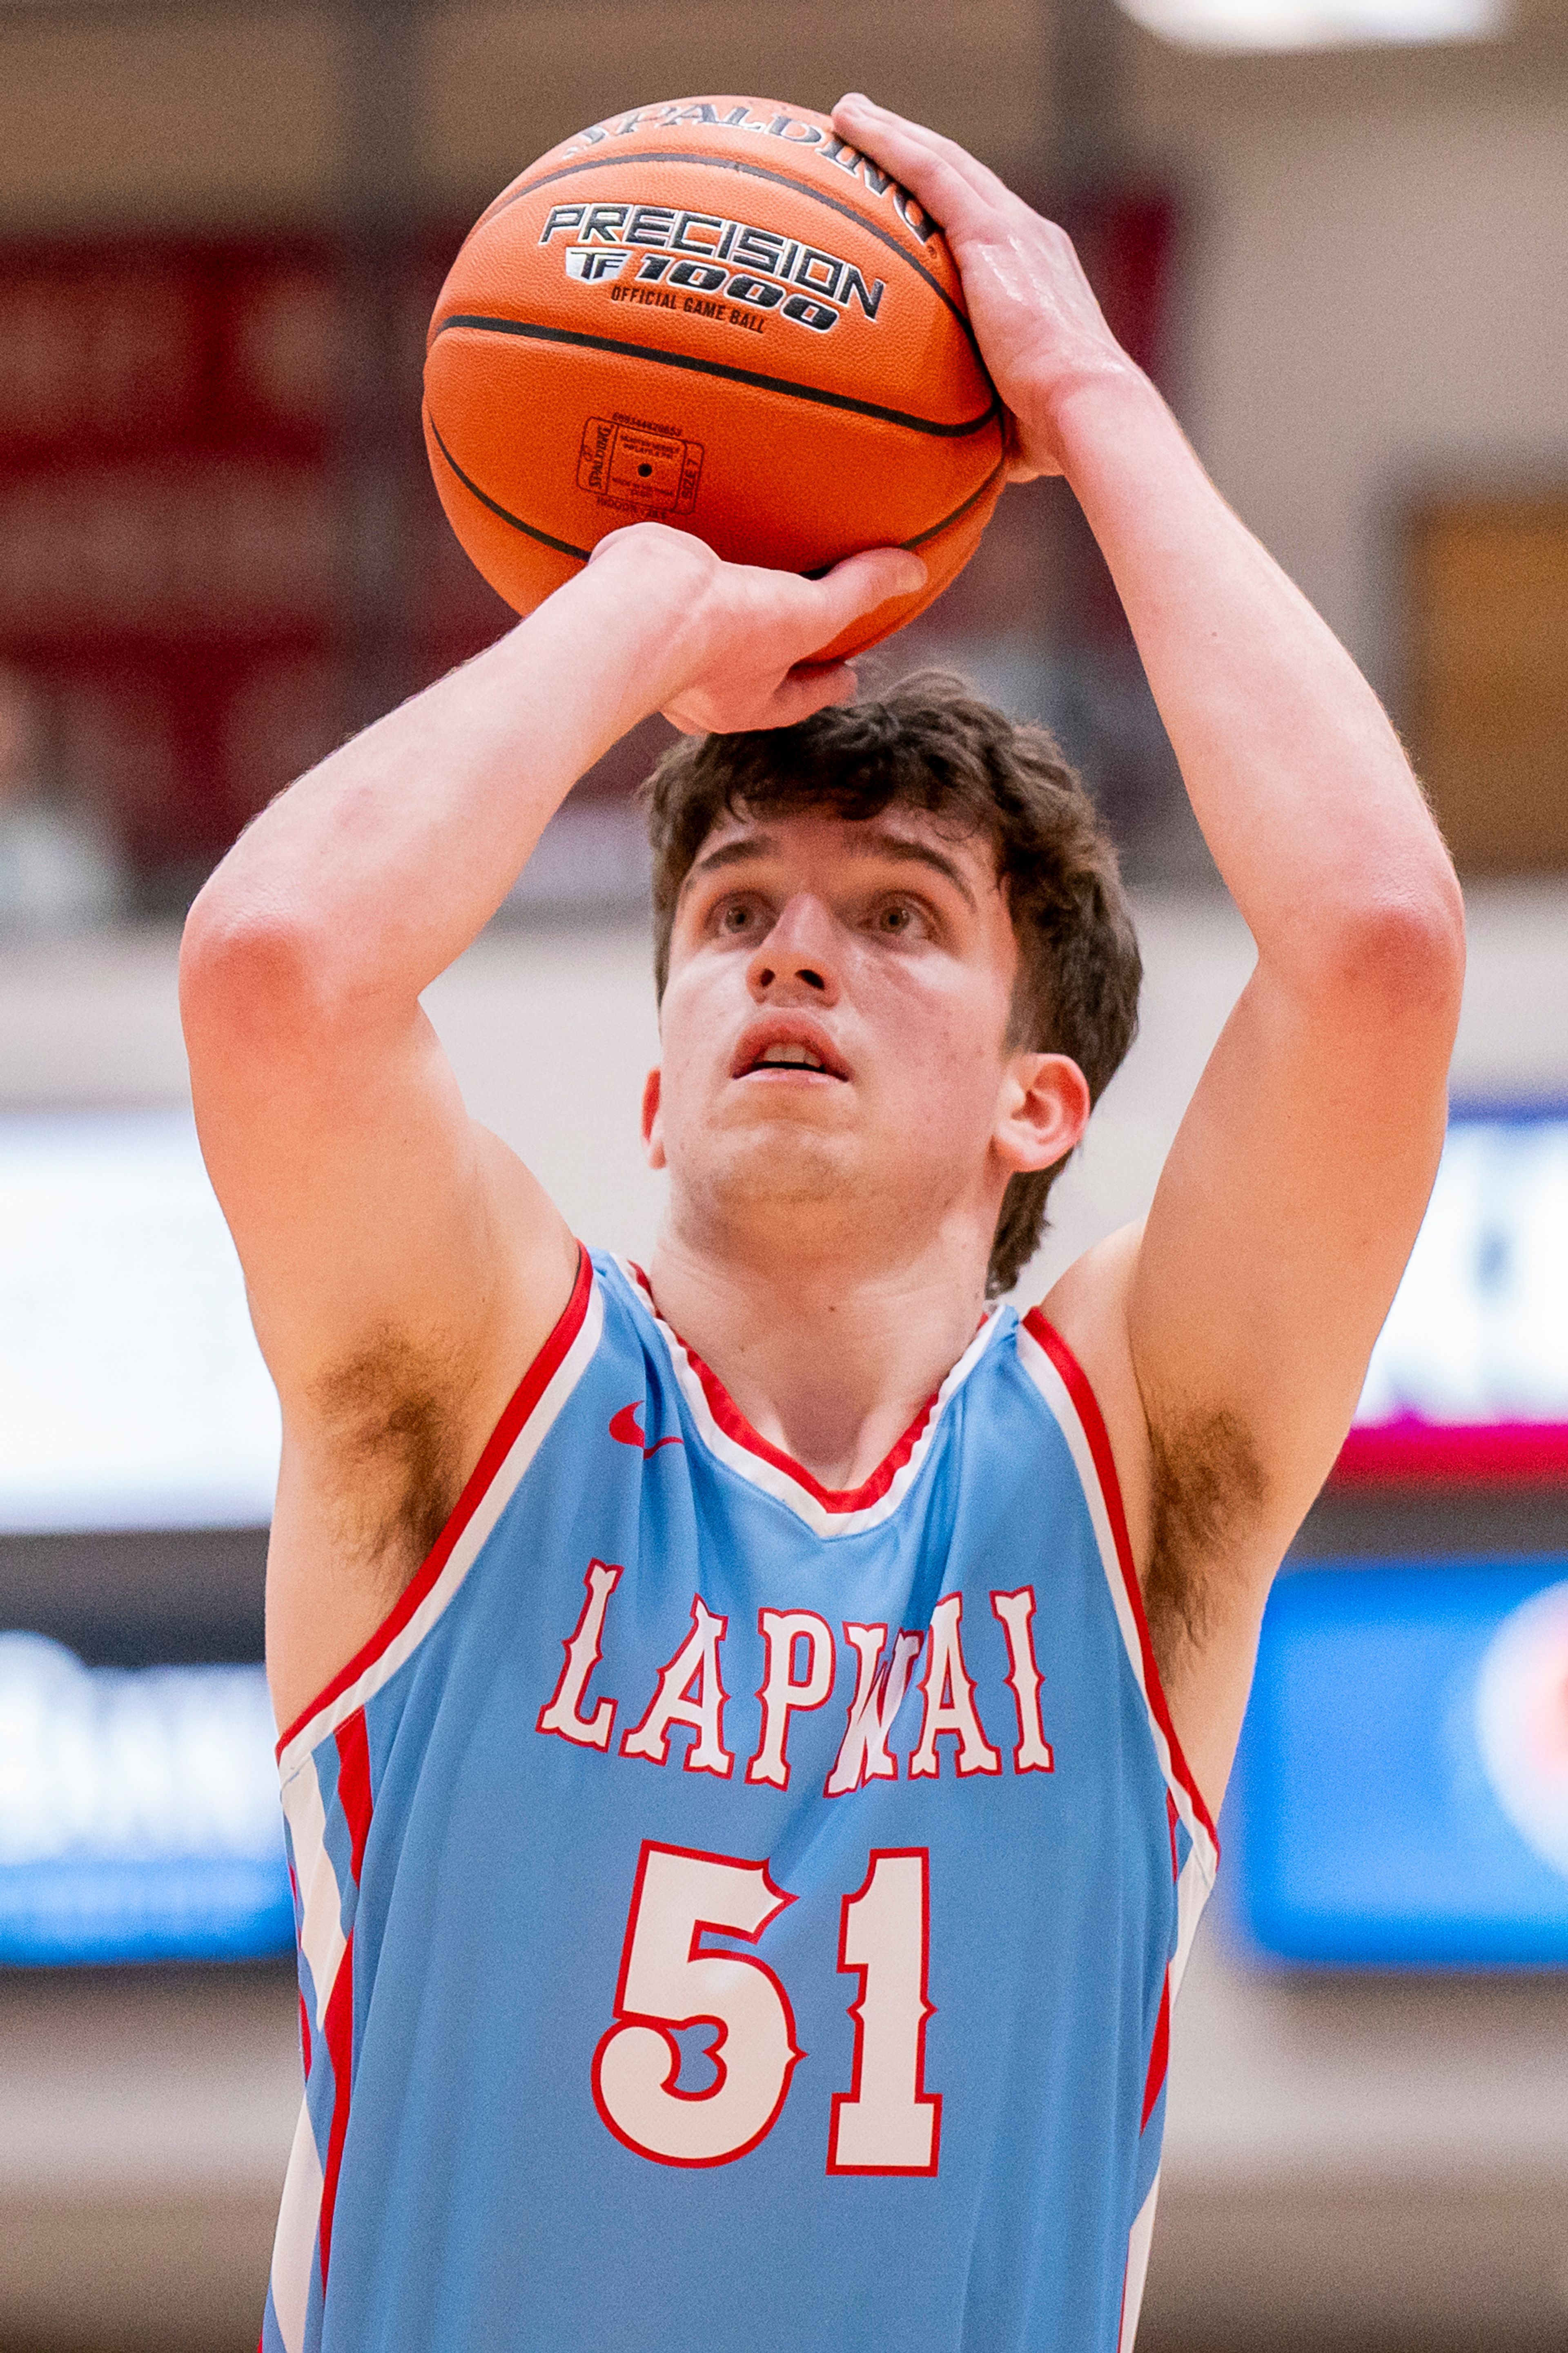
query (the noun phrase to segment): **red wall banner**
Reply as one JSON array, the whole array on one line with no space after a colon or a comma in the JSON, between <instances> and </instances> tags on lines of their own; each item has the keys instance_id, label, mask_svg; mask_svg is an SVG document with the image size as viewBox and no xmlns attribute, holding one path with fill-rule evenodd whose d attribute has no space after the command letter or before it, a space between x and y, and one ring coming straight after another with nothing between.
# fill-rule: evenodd
<instances>
[{"instance_id":1,"label":"red wall banner","mask_svg":"<svg viewBox=\"0 0 1568 2353\"><path fill-rule=\"evenodd\" d=\"M416 416L418 353L441 263L416 254L405 265L405 398L382 448L351 450L352 280L328 238L214 242L132 241L11 248L0 270L0 667L23 676L43 700L50 768L107 818L136 868L205 867L270 795L341 738L355 710L351 669L362 632L353 612L344 462L355 457L378 471L395 506L384 559L398 570L409 687L487 642L508 617L449 539L425 470Z\"/></svg>"}]
</instances>

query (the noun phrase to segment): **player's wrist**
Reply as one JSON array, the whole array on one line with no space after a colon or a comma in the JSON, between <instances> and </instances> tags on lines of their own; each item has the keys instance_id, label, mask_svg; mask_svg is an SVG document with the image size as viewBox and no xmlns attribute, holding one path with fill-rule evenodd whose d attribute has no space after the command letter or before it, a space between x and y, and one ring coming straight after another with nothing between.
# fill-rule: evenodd
<instances>
[{"instance_id":1,"label":"player's wrist","mask_svg":"<svg viewBox=\"0 0 1568 2353\"><path fill-rule=\"evenodd\" d=\"M1023 446L1042 445L1075 491L1131 441L1177 430L1166 404L1149 378L1124 353L1115 347L1057 375L1042 392L1033 412L1021 418Z\"/></svg>"},{"instance_id":2,"label":"player's wrist","mask_svg":"<svg viewBox=\"0 0 1568 2353\"><path fill-rule=\"evenodd\" d=\"M549 603L570 608L573 638L583 649L597 648L613 670L620 691L619 728L622 733L656 712L685 685L692 659L687 643L695 609L701 604L703 570L714 562L709 550L684 534L642 524L602 541L587 565Z\"/></svg>"},{"instance_id":3,"label":"player's wrist","mask_svg":"<svg viewBox=\"0 0 1568 2353\"><path fill-rule=\"evenodd\" d=\"M781 576L726 565L706 543L689 533L658 524L644 524L616 534L600 544L590 563L587 578L604 572L616 625L636 646L635 676L637 694L667 715L693 692L724 682L732 691L758 668L770 667L763 648L770 634L767 593L758 594L758 584Z\"/></svg>"}]
</instances>

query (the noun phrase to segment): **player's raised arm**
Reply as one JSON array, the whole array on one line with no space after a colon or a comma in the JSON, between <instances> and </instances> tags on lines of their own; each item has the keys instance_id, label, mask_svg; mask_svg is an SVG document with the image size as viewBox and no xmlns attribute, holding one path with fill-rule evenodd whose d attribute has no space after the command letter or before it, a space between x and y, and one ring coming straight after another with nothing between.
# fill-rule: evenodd
<instances>
[{"instance_id":1,"label":"player's raised arm","mask_svg":"<svg viewBox=\"0 0 1568 2353\"><path fill-rule=\"evenodd\" d=\"M1110 337L1067 238L954 144L858 99L836 111L837 127L908 185L946 228L987 364L1016 420L1016 472L1066 474L1108 559L1205 839L1258 945L1258 965L1218 1044L1174 1144L1142 1235L1121 1238L1073 1270L1048 1303L1100 1387L1123 1471L1156 1640L1178 1724L1196 1771L1216 1799L1229 1768L1268 1580L1332 1461L1426 1205L1439 1154L1463 965L1461 899L1441 841L1384 712L1333 635L1216 493L1157 393Z\"/></svg>"},{"instance_id":2,"label":"player's raised arm","mask_svg":"<svg viewBox=\"0 0 1568 2353\"><path fill-rule=\"evenodd\" d=\"M270 1654L284 1714L322 1683L365 1638L438 1530L508 1395L566 1303L577 1251L561 1217L511 1153L469 1121L419 996L493 914L573 781L633 723L658 708L690 729L778 726L854 691L851 672L809 668L808 656L865 610L917 585L924 567L897 551L858 556L819 582L721 565L698 541L655 525L606 540L591 565L486 653L368 729L278 798L241 838L195 902L182 951L182 1003L202 1147L239 1250L258 1336L283 1402L285 1447L269 1585Z\"/></svg>"}]
</instances>

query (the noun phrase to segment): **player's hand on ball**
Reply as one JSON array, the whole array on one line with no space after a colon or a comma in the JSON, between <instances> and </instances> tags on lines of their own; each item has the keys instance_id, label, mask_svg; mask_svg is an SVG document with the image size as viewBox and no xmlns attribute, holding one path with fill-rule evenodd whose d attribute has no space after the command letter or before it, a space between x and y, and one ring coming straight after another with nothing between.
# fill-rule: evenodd
<instances>
[{"instance_id":1,"label":"player's hand on ball","mask_svg":"<svg viewBox=\"0 0 1568 2353\"><path fill-rule=\"evenodd\" d=\"M893 598L914 595L924 583L927 569L919 555L895 547L873 550L847 558L816 580L777 570L725 563L695 536L662 524L643 523L609 534L595 549L590 564L611 565L624 576L628 596L667 617L658 681L658 708L682 733L738 733L792 725L826 705L850 700L858 689L855 673L847 663L813 663L813 652L834 642L855 619Z\"/></svg>"},{"instance_id":2,"label":"player's hand on ball","mask_svg":"<svg viewBox=\"0 0 1568 2353\"><path fill-rule=\"evenodd\" d=\"M837 132L902 183L940 226L961 272L970 318L994 382L1014 419L1010 476L1017 480L1064 470L1055 422L1067 395L1096 377L1137 375L1135 365L1112 337L1068 237L1059 227L1036 213L959 144L852 92L838 102L832 116Z\"/></svg>"}]
</instances>

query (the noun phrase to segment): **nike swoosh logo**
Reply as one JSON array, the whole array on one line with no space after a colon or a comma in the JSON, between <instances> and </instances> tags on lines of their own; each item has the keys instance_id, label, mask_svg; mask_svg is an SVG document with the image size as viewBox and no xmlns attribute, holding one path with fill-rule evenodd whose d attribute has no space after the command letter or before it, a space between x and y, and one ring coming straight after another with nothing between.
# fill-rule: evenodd
<instances>
[{"instance_id":1,"label":"nike swoosh logo","mask_svg":"<svg viewBox=\"0 0 1568 2353\"><path fill-rule=\"evenodd\" d=\"M612 1418L608 1426L609 1436L619 1442L640 1449L646 1460L664 1446L684 1443L679 1434L666 1436L648 1445L638 1421L638 1404L634 1400L617 1411Z\"/></svg>"}]
</instances>

